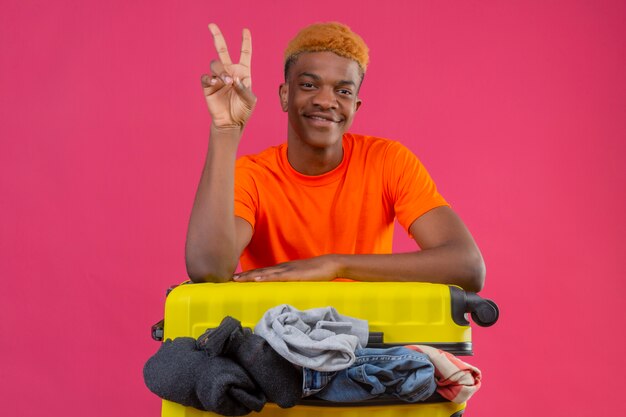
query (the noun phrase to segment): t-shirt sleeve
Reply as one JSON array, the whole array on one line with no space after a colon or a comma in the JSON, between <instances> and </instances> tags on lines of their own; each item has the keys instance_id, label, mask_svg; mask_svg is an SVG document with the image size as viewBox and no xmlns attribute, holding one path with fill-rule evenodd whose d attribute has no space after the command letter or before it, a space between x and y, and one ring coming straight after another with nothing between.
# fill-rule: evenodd
<instances>
[{"instance_id":1,"label":"t-shirt sleeve","mask_svg":"<svg viewBox=\"0 0 626 417\"><path fill-rule=\"evenodd\" d=\"M438 191L434 182L424 166L411 151L399 142L392 142L386 152L385 164L383 172L387 193L393 204L395 214L400 224L408 231L412 223L423 214L437 207L449 205Z\"/></svg>"},{"instance_id":2,"label":"t-shirt sleeve","mask_svg":"<svg viewBox=\"0 0 626 417\"><path fill-rule=\"evenodd\" d=\"M251 168L245 157L236 161L235 172L234 207L234 212L235 216L240 217L247 221L254 229L258 203L258 191Z\"/></svg>"}]
</instances>

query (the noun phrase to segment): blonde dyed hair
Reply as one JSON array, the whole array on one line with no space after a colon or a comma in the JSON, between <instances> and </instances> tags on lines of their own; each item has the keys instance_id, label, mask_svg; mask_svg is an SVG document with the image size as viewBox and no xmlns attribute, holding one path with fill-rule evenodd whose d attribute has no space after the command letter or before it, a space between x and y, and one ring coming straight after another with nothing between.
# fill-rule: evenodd
<instances>
[{"instance_id":1,"label":"blonde dyed hair","mask_svg":"<svg viewBox=\"0 0 626 417\"><path fill-rule=\"evenodd\" d=\"M319 23L313 24L302 29L298 33L289 43L284 53L285 75L285 79L287 78L288 70L292 63L296 61L299 54L307 52L319 52L328 51L357 62L363 75L366 71L369 60L369 49L362 38L347 26L341 23L335 22L329 22L327 23Z\"/></svg>"}]
</instances>

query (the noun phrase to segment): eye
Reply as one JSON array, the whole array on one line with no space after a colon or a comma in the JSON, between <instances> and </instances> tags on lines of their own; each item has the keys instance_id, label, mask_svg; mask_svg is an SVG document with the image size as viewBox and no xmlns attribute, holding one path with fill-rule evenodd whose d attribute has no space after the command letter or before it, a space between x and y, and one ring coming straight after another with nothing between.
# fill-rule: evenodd
<instances>
[{"instance_id":1,"label":"eye","mask_svg":"<svg viewBox=\"0 0 626 417\"><path fill-rule=\"evenodd\" d=\"M353 94L351 90L347 89L339 89L338 92L339 94L347 96L351 96Z\"/></svg>"},{"instance_id":2,"label":"eye","mask_svg":"<svg viewBox=\"0 0 626 417\"><path fill-rule=\"evenodd\" d=\"M308 82L304 82L299 85L304 89L313 89L315 87L312 83Z\"/></svg>"}]
</instances>

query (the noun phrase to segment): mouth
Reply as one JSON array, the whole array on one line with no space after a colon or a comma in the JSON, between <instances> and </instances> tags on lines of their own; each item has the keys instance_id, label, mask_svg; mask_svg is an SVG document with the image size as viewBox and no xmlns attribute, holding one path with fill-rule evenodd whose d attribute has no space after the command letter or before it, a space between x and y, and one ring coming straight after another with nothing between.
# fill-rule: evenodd
<instances>
[{"instance_id":1,"label":"mouth","mask_svg":"<svg viewBox=\"0 0 626 417\"><path fill-rule=\"evenodd\" d=\"M303 116L308 119L317 123L326 124L331 124L340 123L341 121L332 116L334 115L323 113L307 113L303 115Z\"/></svg>"}]
</instances>

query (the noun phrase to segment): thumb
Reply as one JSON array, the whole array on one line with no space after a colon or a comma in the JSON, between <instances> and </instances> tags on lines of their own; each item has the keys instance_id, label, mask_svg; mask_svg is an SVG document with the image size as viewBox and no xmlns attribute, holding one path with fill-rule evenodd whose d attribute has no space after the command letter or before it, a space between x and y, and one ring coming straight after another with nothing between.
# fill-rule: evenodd
<instances>
[{"instance_id":1,"label":"thumb","mask_svg":"<svg viewBox=\"0 0 626 417\"><path fill-rule=\"evenodd\" d=\"M223 87L224 83L219 77L207 75L206 73L201 76L201 83L206 95L210 95L216 91Z\"/></svg>"}]
</instances>

